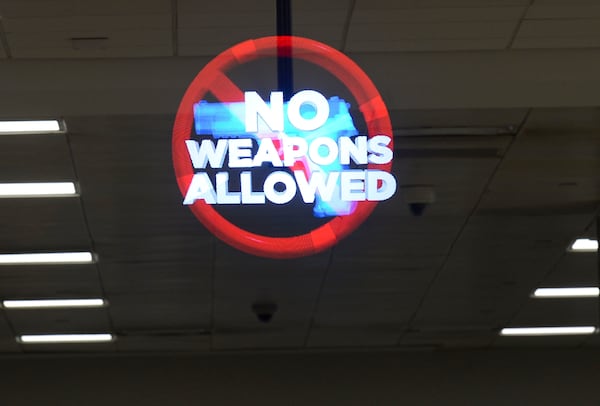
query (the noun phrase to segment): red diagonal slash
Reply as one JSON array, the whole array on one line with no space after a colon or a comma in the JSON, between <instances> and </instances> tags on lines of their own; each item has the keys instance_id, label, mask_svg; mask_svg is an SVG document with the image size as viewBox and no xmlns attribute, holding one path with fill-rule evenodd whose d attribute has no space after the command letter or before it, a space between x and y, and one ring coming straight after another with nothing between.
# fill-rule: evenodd
<instances>
[{"instance_id":1,"label":"red diagonal slash","mask_svg":"<svg viewBox=\"0 0 600 406\"><path fill-rule=\"evenodd\" d=\"M184 141L190 138L193 124L193 104L203 99L208 91L222 102L243 102L243 92L226 76L225 72L237 65L242 65L255 59L280 55L291 55L320 67L337 77L350 91L355 99L367 125L369 138L380 134L387 135L393 139L390 120L386 107L377 89L365 73L349 58L340 52L322 43L305 38L287 36L283 37L267 37L243 42L232 47L220 54L206 65L191 83L183 97L178 110L173 129L173 161L179 187L184 197L194 173ZM359 202L354 212L347 216L337 216L325 224L307 233L295 236L279 238L260 235L241 229L224 218L210 205L199 199L191 207L192 212L212 233L230 245L250 254L274 258L292 258L314 254L331 247L358 227L370 214L376 206L376 202L368 201ZM391 162L381 165L369 164L368 168L391 172ZM393 140L388 147L393 148Z\"/></svg>"}]
</instances>

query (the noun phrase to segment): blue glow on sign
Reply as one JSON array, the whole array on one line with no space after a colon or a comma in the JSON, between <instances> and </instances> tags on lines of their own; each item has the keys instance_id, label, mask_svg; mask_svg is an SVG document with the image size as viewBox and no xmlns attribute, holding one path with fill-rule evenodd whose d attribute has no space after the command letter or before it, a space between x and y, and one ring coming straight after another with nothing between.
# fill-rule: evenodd
<instances>
[{"instance_id":1,"label":"blue glow on sign","mask_svg":"<svg viewBox=\"0 0 600 406\"><path fill-rule=\"evenodd\" d=\"M203 100L193 105L196 135L211 135L201 141L187 140L186 144L194 169L222 168L227 157L228 168L253 168L267 164L275 168L289 167L292 172L274 171L265 179L263 191L252 191L252 171L240 172L240 192L229 191L229 173L224 171L216 173L214 185L206 172L195 172L183 204L190 205L200 198L209 204L264 204L267 200L277 204L285 204L292 200L299 190L304 203L314 203L313 216L318 217L348 215L354 212L358 201L370 200L375 201L386 200L396 192L396 182L392 175L380 170L350 168L351 161L357 165L384 164L391 161L394 152L388 147L392 139L388 136L377 135L370 138L359 136L349 111L349 104L338 96L327 99L315 90L303 90L294 95L289 102L283 102L282 92L271 92L269 102L264 101L256 92L245 92L245 102L225 103L211 103ZM253 149L253 139L259 149Z\"/></svg>"}]
</instances>

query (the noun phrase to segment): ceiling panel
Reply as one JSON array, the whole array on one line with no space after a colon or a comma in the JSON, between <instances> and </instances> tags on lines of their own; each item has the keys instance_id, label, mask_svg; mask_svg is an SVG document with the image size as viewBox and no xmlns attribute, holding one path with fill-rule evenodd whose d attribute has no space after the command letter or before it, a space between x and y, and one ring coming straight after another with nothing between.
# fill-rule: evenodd
<instances>
[{"instance_id":1,"label":"ceiling panel","mask_svg":"<svg viewBox=\"0 0 600 406\"><path fill-rule=\"evenodd\" d=\"M596 47L600 45L600 18L590 19L564 19L556 19L524 20L514 41L512 47L517 49L534 48L579 48Z\"/></svg>"},{"instance_id":2,"label":"ceiling panel","mask_svg":"<svg viewBox=\"0 0 600 406\"><path fill-rule=\"evenodd\" d=\"M292 33L295 35L306 37L325 43L335 48L340 49L343 44L346 25L350 9L350 1L346 0L326 1L311 0L300 2L292 2Z\"/></svg>"},{"instance_id":3,"label":"ceiling panel","mask_svg":"<svg viewBox=\"0 0 600 406\"><path fill-rule=\"evenodd\" d=\"M12 353L21 351L19 346L15 339L14 334L8 322L3 308L0 312L0 353Z\"/></svg>"},{"instance_id":4,"label":"ceiling panel","mask_svg":"<svg viewBox=\"0 0 600 406\"><path fill-rule=\"evenodd\" d=\"M527 299L532 290L532 286L536 286L552 268L555 263L562 255L565 239L589 220L588 216L547 216L502 217L476 216L471 218L453 248L451 256L428 293L415 321L415 326L443 327L448 328L452 325L479 326L481 328L496 328L509 321Z\"/></svg>"},{"instance_id":5,"label":"ceiling panel","mask_svg":"<svg viewBox=\"0 0 600 406\"><path fill-rule=\"evenodd\" d=\"M527 5L532 2L529 0L459 0L416 0L416 5L423 7L438 7L442 6L461 7L475 6L482 7L511 6L520 5Z\"/></svg>"},{"instance_id":6,"label":"ceiling panel","mask_svg":"<svg viewBox=\"0 0 600 406\"><path fill-rule=\"evenodd\" d=\"M451 8L444 4L445 8L373 8L369 5L363 6L359 3L353 15L348 33L347 46L348 52L386 52L460 50L471 49L501 49L507 46L515 27L524 10L522 7L470 7Z\"/></svg>"},{"instance_id":7,"label":"ceiling panel","mask_svg":"<svg viewBox=\"0 0 600 406\"><path fill-rule=\"evenodd\" d=\"M37 1L23 2L19 5L12 2L5 3L0 10L4 9L5 18L3 22L8 43L15 58L64 58L165 56L172 55L171 18L169 1L155 0L147 3L135 2L124 6L114 0L101 7L96 3L86 1L82 3L63 1L42 5ZM23 3L29 3L30 11L24 10Z\"/></svg>"},{"instance_id":8,"label":"ceiling panel","mask_svg":"<svg viewBox=\"0 0 600 406\"><path fill-rule=\"evenodd\" d=\"M94 0L81 0L77 1L65 0L4 0L0 8L4 16L9 17L52 17L104 15L108 16L112 16L116 15L163 14L170 12L170 0L130 0L125 3L117 0L105 0L101 2Z\"/></svg>"},{"instance_id":9,"label":"ceiling panel","mask_svg":"<svg viewBox=\"0 0 600 406\"><path fill-rule=\"evenodd\" d=\"M11 214L12 220L3 224L3 231L0 235L0 251L8 253L27 252L86 250L90 250L90 240L81 209L81 204L78 198L74 197L40 199L36 198L22 199L0 199L0 211Z\"/></svg>"},{"instance_id":10,"label":"ceiling panel","mask_svg":"<svg viewBox=\"0 0 600 406\"><path fill-rule=\"evenodd\" d=\"M276 29L275 8L273 3L264 1L250 3L231 0L216 2L197 2L189 0L178 1L178 47L180 55L214 55L219 53L233 45L248 39L271 35L275 35ZM218 31L219 35L214 34Z\"/></svg>"},{"instance_id":11,"label":"ceiling panel","mask_svg":"<svg viewBox=\"0 0 600 406\"><path fill-rule=\"evenodd\" d=\"M556 336L534 337L515 337L501 336L497 337L493 344L493 348L547 348L570 347L579 347L588 340L588 336L582 335L575 335L571 336Z\"/></svg>"},{"instance_id":12,"label":"ceiling panel","mask_svg":"<svg viewBox=\"0 0 600 406\"><path fill-rule=\"evenodd\" d=\"M524 19L591 19L600 18L600 6L594 1L589 1L588 4L582 4L585 2L579 1L564 1L563 4L547 4L550 2L543 2L537 1L529 7Z\"/></svg>"},{"instance_id":13,"label":"ceiling panel","mask_svg":"<svg viewBox=\"0 0 600 406\"><path fill-rule=\"evenodd\" d=\"M0 269L0 298L5 299L62 298L97 297L102 296L96 265L42 265L30 266L26 265L14 266L2 265Z\"/></svg>"},{"instance_id":14,"label":"ceiling panel","mask_svg":"<svg viewBox=\"0 0 600 406\"><path fill-rule=\"evenodd\" d=\"M121 333L128 335L142 334L147 331L159 331L163 329L171 331L192 331L209 328L211 307L211 277L210 266L201 262L167 261L149 261L136 263L100 264L102 279L110 306L110 311L115 328Z\"/></svg>"},{"instance_id":15,"label":"ceiling panel","mask_svg":"<svg viewBox=\"0 0 600 406\"><path fill-rule=\"evenodd\" d=\"M309 325L317 299L321 282L329 260L329 252L310 257L288 260L272 260L253 257L237 252L222 244L217 244L215 275L214 332L213 345L216 349L241 348L261 348L271 346L278 341L282 347L300 347L304 345ZM252 309L253 303L274 303L278 306L271 322L267 324L259 322Z\"/></svg>"},{"instance_id":16,"label":"ceiling panel","mask_svg":"<svg viewBox=\"0 0 600 406\"><path fill-rule=\"evenodd\" d=\"M540 287L579 287L596 286L598 283L598 258L596 253L575 253L567 252L557 263L550 273L540 283Z\"/></svg>"},{"instance_id":17,"label":"ceiling panel","mask_svg":"<svg viewBox=\"0 0 600 406\"><path fill-rule=\"evenodd\" d=\"M468 348L487 348L496 338L497 334L495 331L482 329L462 329L458 328L449 330L423 329L412 329L404 333L399 341L399 346L409 350L428 350L445 349Z\"/></svg>"},{"instance_id":18,"label":"ceiling panel","mask_svg":"<svg viewBox=\"0 0 600 406\"><path fill-rule=\"evenodd\" d=\"M578 114L586 119L581 125L590 128L579 130L575 129L567 130L561 128L560 120L565 125L569 119L578 122L577 115L567 115L557 111L557 116L563 118L555 118L545 125L539 125L534 111L531 123L526 125L522 134L516 138L493 181L482 203L481 209L488 210L502 209L516 213L520 210L525 214L578 213L585 214L594 212L600 197L596 176L600 162L600 139L597 131L592 129L598 121L598 112L588 110L588 114ZM553 126L553 130L548 130L548 126Z\"/></svg>"},{"instance_id":19,"label":"ceiling panel","mask_svg":"<svg viewBox=\"0 0 600 406\"><path fill-rule=\"evenodd\" d=\"M597 298L561 299L538 299L530 298L520 310L518 315L510 321L510 326L522 326L593 326L597 324L599 307Z\"/></svg>"},{"instance_id":20,"label":"ceiling panel","mask_svg":"<svg viewBox=\"0 0 600 406\"><path fill-rule=\"evenodd\" d=\"M9 309L5 310L6 315L17 334L77 333L90 331L103 332L110 332L111 328L109 319L106 308L93 308L88 309Z\"/></svg>"},{"instance_id":21,"label":"ceiling panel","mask_svg":"<svg viewBox=\"0 0 600 406\"><path fill-rule=\"evenodd\" d=\"M116 344L115 340L110 342L96 343L69 343L61 344L63 343L41 344L21 344L22 352L30 354L43 353L47 354L51 353L64 355L73 353L78 354L113 353L116 351Z\"/></svg>"},{"instance_id":22,"label":"ceiling panel","mask_svg":"<svg viewBox=\"0 0 600 406\"><path fill-rule=\"evenodd\" d=\"M52 134L50 135L2 135L0 139L0 176L1 182L53 181L74 181L75 179L69 147L65 135L61 134ZM22 117L2 117L8 120ZM40 117L27 117L34 120Z\"/></svg>"},{"instance_id":23,"label":"ceiling panel","mask_svg":"<svg viewBox=\"0 0 600 406\"><path fill-rule=\"evenodd\" d=\"M141 117L114 117L107 119L91 119L71 120L72 145L76 155L75 162L78 169L84 207L87 213L87 220L99 254L105 262L185 261L201 260L210 253L210 236L194 218L189 209L183 206L180 192L177 188L171 162L170 144L171 140L171 121L159 118Z\"/></svg>"},{"instance_id":24,"label":"ceiling panel","mask_svg":"<svg viewBox=\"0 0 600 406\"><path fill-rule=\"evenodd\" d=\"M168 332L157 332L156 334L140 332L139 334L132 334L120 336L116 343L117 351L124 352L207 352L210 347L210 337L206 335L186 335Z\"/></svg>"},{"instance_id":25,"label":"ceiling panel","mask_svg":"<svg viewBox=\"0 0 600 406\"><path fill-rule=\"evenodd\" d=\"M389 110L390 117L394 130L425 129L434 129L440 131L442 136L444 129L451 131L460 128L469 128L475 132L479 129L492 128L507 131L517 129L524 120L528 110L524 109L454 109L436 110ZM470 142L493 143L495 138L483 136L476 142L471 136ZM446 142L446 146L454 145L459 139L455 137ZM397 145L401 145L401 139L395 141ZM501 137L497 137L496 141L501 141ZM442 141L443 137L437 140Z\"/></svg>"}]
</instances>

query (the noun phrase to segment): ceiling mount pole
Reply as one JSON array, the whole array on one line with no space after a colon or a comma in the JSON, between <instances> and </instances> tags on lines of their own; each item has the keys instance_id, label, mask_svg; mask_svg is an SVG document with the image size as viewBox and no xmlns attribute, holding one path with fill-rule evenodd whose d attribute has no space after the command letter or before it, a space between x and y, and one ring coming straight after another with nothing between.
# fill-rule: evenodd
<instances>
[{"instance_id":1,"label":"ceiling mount pole","mask_svg":"<svg viewBox=\"0 0 600 406\"><path fill-rule=\"evenodd\" d=\"M283 92L285 101L288 101L291 97L293 93L293 81L292 54L284 54L281 47L278 47L277 69L278 73L278 89ZM292 36L291 6L291 0L276 0L277 22L277 36ZM281 45L283 41L280 40L279 44Z\"/></svg>"}]
</instances>

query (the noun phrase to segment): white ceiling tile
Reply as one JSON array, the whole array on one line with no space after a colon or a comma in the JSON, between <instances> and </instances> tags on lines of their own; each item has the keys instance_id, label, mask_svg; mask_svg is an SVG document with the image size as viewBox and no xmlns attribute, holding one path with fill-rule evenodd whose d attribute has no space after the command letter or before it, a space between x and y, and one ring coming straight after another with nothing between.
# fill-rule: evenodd
<instances>
[{"instance_id":1,"label":"white ceiling tile","mask_svg":"<svg viewBox=\"0 0 600 406\"><path fill-rule=\"evenodd\" d=\"M568 325L577 326L593 326L597 324L599 310L597 298L559 299L538 299L530 298L510 322L510 326L564 326Z\"/></svg>"},{"instance_id":2,"label":"white ceiling tile","mask_svg":"<svg viewBox=\"0 0 600 406\"><path fill-rule=\"evenodd\" d=\"M202 290L187 286L172 289L168 292L152 292L132 289L125 293L112 293L108 290L107 295L110 305L110 313L113 324L117 332L123 332L127 334L145 330L190 331L204 330L209 328L211 307L210 302L210 295L202 294ZM139 285L144 285L144 281L139 281Z\"/></svg>"},{"instance_id":3,"label":"white ceiling tile","mask_svg":"<svg viewBox=\"0 0 600 406\"><path fill-rule=\"evenodd\" d=\"M310 348L332 348L355 347L368 347L395 346L402 331L402 326L380 326L374 325L356 326L351 326L343 327L337 326L332 328L324 327L314 327L311 331L307 346Z\"/></svg>"},{"instance_id":4,"label":"white ceiling tile","mask_svg":"<svg viewBox=\"0 0 600 406\"><path fill-rule=\"evenodd\" d=\"M94 34L101 32L128 31L162 29L169 29L171 25L171 16L159 14L153 15L129 16L125 15L97 16L92 15L88 16L57 17L51 18L16 18L6 19L3 23L6 32L12 34L42 32L44 33L55 32L69 33L74 32L80 35L87 32Z\"/></svg>"},{"instance_id":5,"label":"white ceiling tile","mask_svg":"<svg viewBox=\"0 0 600 406\"><path fill-rule=\"evenodd\" d=\"M348 52L385 52L450 50L471 49L502 49L507 45L517 22L492 21L490 22L454 22L406 24L402 25L394 24L352 24L348 34L347 47Z\"/></svg>"},{"instance_id":6,"label":"white ceiling tile","mask_svg":"<svg viewBox=\"0 0 600 406\"><path fill-rule=\"evenodd\" d=\"M530 5L530 0L448 0L417 0L417 5L420 7L471 7L492 7L503 6L526 5Z\"/></svg>"},{"instance_id":7,"label":"white ceiling tile","mask_svg":"<svg viewBox=\"0 0 600 406\"><path fill-rule=\"evenodd\" d=\"M584 5L597 5L597 1L595 0L535 0L535 5L558 5L563 6Z\"/></svg>"},{"instance_id":8,"label":"white ceiling tile","mask_svg":"<svg viewBox=\"0 0 600 406\"><path fill-rule=\"evenodd\" d=\"M570 347L572 348L581 346L588 338L588 336L582 335L574 335L572 336L556 336L534 337L515 337L501 336L497 337L493 344L493 347L502 348L534 348L538 349L545 348L559 348Z\"/></svg>"},{"instance_id":9,"label":"white ceiling tile","mask_svg":"<svg viewBox=\"0 0 600 406\"><path fill-rule=\"evenodd\" d=\"M449 349L464 348L485 348L489 346L496 337L496 332L484 329L478 330L461 329L444 330L424 329L426 330L410 330L405 333L398 342L398 345L407 349L424 350L430 349L431 350L445 348Z\"/></svg>"},{"instance_id":10,"label":"white ceiling tile","mask_svg":"<svg viewBox=\"0 0 600 406\"><path fill-rule=\"evenodd\" d=\"M521 49L528 48L569 48L596 47L600 45L600 19L568 19L528 20L524 20L514 41L513 47Z\"/></svg>"},{"instance_id":11,"label":"white ceiling tile","mask_svg":"<svg viewBox=\"0 0 600 406\"><path fill-rule=\"evenodd\" d=\"M350 0L331 0L327 1L315 0L304 0L300 2L291 2L292 10L292 17L296 19L300 12L306 12L307 15L312 15L311 11L312 12L318 12L322 10L334 10L338 12L343 12L347 11L352 1Z\"/></svg>"},{"instance_id":12,"label":"white ceiling tile","mask_svg":"<svg viewBox=\"0 0 600 406\"><path fill-rule=\"evenodd\" d=\"M596 253L578 253L566 252L552 270L539 284L539 287L592 287L598 285L598 272L597 265L598 259Z\"/></svg>"},{"instance_id":13,"label":"white ceiling tile","mask_svg":"<svg viewBox=\"0 0 600 406\"><path fill-rule=\"evenodd\" d=\"M127 335L119 335L116 343L117 351L124 352L189 352L208 351L210 348L210 336L206 335L199 335L180 333L159 332L155 334L141 332L131 333Z\"/></svg>"},{"instance_id":14,"label":"white ceiling tile","mask_svg":"<svg viewBox=\"0 0 600 406\"><path fill-rule=\"evenodd\" d=\"M41 310L35 309L16 309L6 310L6 314L17 334L40 334L98 332L110 332L110 323L108 314L106 308L95 308L91 309L45 309Z\"/></svg>"},{"instance_id":15,"label":"white ceiling tile","mask_svg":"<svg viewBox=\"0 0 600 406\"><path fill-rule=\"evenodd\" d=\"M212 348L215 350L276 349L303 348L307 330L296 327L283 328L267 326L260 326L258 327L241 327L233 330L217 329L212 338Z\"/></svg>"},{"instance_id":16,"label":"white ceiling tile","mask_svg":"<svg viewBox=\"0 0 600 406\"><path fill-rule=\"evenodd\" d=\"M388 23L402 25L402 24L411 25L418 23L480 22L503 21L515 21L520 19L525 7L472 7L468 8L462 7L460 8L421 8L399 9L387 9L379 10L375 9L357 10L352 14L352 24L384 24Z\"/></svg>"},{"instance_id":17,"label":"white ceiling tile","mask_svg":"<svg viewBox=\"0 0 600 406\"><path fill-rule=\"evenodd\" d=\"M4 310L0 314L0 354L5 353L9 353L20 352L20 348L17 342L12 330L9 325Z\"/></svg>"},{"instance_id":18,"label":"white ceiling tile","mask_svg":"<svg viewBox=\"0 0 600 406\"><path fill-rule=\"evenodd\" d=\"M4 299L60 298L97 297L102 297L102 289L99 282L96 265L39 265L34 267L20 265L22 266L1 266L0 275L2 282L0 286L0 296ZM59 239L53 235L52 239Z\"/></svg>"},{"instance_id":19,"label":"white ceiling tile","mask_svg":"<svg viewBox=\"0 0 600 406\"><path fill-rule=\"evenodd\" d=\"M170 29L139 29L141 30L119 31L98 30L84 31L62 31L27 33L8 33L7 36L14 58L64 58L133 57L172 56L172 50L171 33ZM70 38L99 38L101 42L97 45L92 45L85 47L73 42Z\"/></svg>"},{"instance_id":20,"label":"white ceiling tile","mask_svg":"<svg viewBox=\"0 0 600 406\"><path fill-rule=\"evenodd\" d=\"M270 0L260 0L249 2L242 0L224 0L217 2L199 2L195 0L178 0L178 4L179 14L194 13L217 13L231 11L229 12L250 13L255 11L266 12L272 12L275 16L275 3Z\"/></svg>"},{"instance_id":21,"label":"white ceiling tile","mask_svg":"<svg viewBox=\"0 0 600 406\"><path fill-rule=\"evenodd\" d=\"M591 19L600 17L600 6L595 2L591 3L588 5L578 5L573 2L566 2L562 5L548 5L538 4L538 1L527 9L526 19Z\"/></svg>"}]
</instances>

